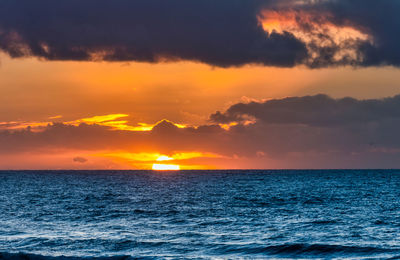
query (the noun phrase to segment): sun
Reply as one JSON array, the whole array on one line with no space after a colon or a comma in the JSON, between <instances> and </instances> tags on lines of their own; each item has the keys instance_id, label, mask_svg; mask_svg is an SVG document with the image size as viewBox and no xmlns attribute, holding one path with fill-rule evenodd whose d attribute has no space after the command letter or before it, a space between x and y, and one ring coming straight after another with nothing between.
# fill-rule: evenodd
<instances>
[{"instance_id":1,"label":"sun","mask_svg":"<svg viewBox=\"0 0 400 260\"><path fill-rule=\"evenodd\" d=\"M179 165L167 164L156 164L156 163L152 165L152 170L180 170L180 166Z\"/></svg>"},{"instance_id":2,"label":"sun","mask_svg":"<svg viewBox=\"0 0 400 260\"><path fill-rule=\"evenodd\" d=\"M152 170L180 170L180 166L179 165L171 164L166 164L154 163L152 166ZM155 160L159 162L163 161L167 161L174 160L174 158L167 156L163 155L161 155Z\"/></svg>"}]
</instances>

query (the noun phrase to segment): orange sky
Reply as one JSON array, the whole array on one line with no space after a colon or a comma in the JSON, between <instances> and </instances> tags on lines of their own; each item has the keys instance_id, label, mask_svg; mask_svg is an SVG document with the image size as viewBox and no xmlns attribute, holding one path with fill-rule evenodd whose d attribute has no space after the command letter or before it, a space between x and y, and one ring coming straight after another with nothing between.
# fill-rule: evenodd
<instances>
[{"instance_id":1,"label":"orange sky","mask_svg":"<svg viewBox=\"0 0 400 260\"><path fill-rule=\"evenodd\" d=\"M69 1L4 1L0 17L0 169L153 169L287 168L400 167L400 144L397 139L400 124L400 73L399 30L396 24L399 5L393 1L274 1L184 1L178 0L169 5L162 0L134 1L107 0Z\"/></svg>"},{"instance_id":2,"label":"orange sky","mask_svg":"<svg viewBox=\"0 0 400 260\"><path fill-rule=\"evenodd\" d=\"M204 122L210 113L226 108L230 105L247 98L256 99L278 98L288 96L324 93L337 97L351 96L358 98L369 98L390 96L400 92L398 70L390 67L361 69L347 68L318 69L296 68L278 68L248 65L240 68L217 68L202 64L186 62L154 64L140 63L74 62L40 61L34 58L12 59L3 54L0 58L1 62L0 73L0 121L26 120L47 121L49 117L61 115L63 121L106 114L128 114L132 122L154 123L165 118L175 122L199 124Z\"/></svg>"},{"instance_id":3,"label":"orange sky","mask_svg":"<svg viewBox=\"0 0 400 260\"><path fill-rule=\"evenodd\" d=\"M377 98L391 96L400 93L398 70L390 67L361 69L348 68L310 69L302 67L290 68L277 68L249 65L238 68L217 68L202 64L190 62L164 63L159 64L110 62L71 62L43 61L32 58L12 59L1 53L0 80L0 127L13 122L16 129L30 125L43 127L52 122L63 122L67 124L92 123L128 131L149 130L160 120L167 119L183 126L197 126L208 123L209 115L218 110L225 110L231 105L241 101L260 100L323 93L336 97ZM0 162L0 168L97 168L150 169L153 163L157 163L158 156L170 156L175 159L170 163L179 163L182 169L193 168L243 168L284 167L273 158L250 158L215 154L206 150L171 151L165 154L152 148L142 147L142 151L131 151L125 148L118 149L114 147L110 149L90 150L59 149L55 154L53 150L45 150L2 155ZM100 116L113 115L117 116L103 120ZM148 153L152 160L140 158ZM77 157L82 157L86 160L73 160ZM181 152L181 158L176 157Z\"/></svg>"}]
</instances>

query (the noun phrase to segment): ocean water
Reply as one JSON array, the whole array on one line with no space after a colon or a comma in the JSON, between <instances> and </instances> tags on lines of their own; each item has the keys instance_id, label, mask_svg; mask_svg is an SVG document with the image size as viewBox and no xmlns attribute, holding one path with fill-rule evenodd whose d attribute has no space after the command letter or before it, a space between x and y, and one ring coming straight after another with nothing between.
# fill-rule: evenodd
<instances>
[{"instance_id":1,"label":"ocean water","mask_svg":"<svg viewBox=\"0 0 400 260\"><path fill-rule=\"evenodd\" d=\"M273 171L189 171L167 172L135 171L0 171L0 259L85 259L90 258L141 259L326 259L394 259L400 257L400 171L389 170Z\"/></svg>"}]
</instances>

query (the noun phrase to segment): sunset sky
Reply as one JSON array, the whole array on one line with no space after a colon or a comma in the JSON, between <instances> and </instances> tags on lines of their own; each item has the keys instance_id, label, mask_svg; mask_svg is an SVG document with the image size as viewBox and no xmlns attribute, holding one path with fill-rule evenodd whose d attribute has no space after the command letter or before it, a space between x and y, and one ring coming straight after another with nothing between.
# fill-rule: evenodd
<instances>
[{"instance_id":1,"label":"sunset sky","mask_svg":"<svg viewBox=\"0 0 400 260\"><path fill-rule=\"evenodd\" d=\"M390 0L180 0L0 0L0 169L166 169L339 168L400 168L400 69L400 1Z\"/></svg>"}]
</instances>

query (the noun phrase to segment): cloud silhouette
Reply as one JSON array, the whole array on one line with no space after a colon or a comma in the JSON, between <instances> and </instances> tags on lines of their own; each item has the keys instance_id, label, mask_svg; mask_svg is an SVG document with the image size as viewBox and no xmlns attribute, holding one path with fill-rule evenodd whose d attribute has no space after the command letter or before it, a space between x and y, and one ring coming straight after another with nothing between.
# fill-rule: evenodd
<instances>
[{"instance_id":1,"label":"cloud silhouette","mask_svg":"<svg viewBox=\"0 0 400 260\"><path fill-rule=\"evenodd\" d=\"M312 67L320 67L344 65L363 66L391 65L400 66L400 51L398 47L400 40L400 19L398 15L400 9L400 2L391 0L362 0L348 1L344 0L310 1L240 0L200 0L196 1L176 0L56 0L0 0L0 48L13 57L33 56L49 60L93 60L153 62L188 60L223 67L257 64L272 66L290 67L302 64ZM266 31L261 20L268 18L266 11L293 12L296 29L288 28L282 31ZM332 26L338 29L350 27L369 36L372 39L345 38L338 42L333 38L341 33L326 33ZM301 35L308 35L308 39L302 38Z\"/></svg>"},{"instance_id":2,"label":"cloud silhouette","mask_svg":"<svg viewBox=\"0 0 400 260\"><path fill-rule=\"evenodd\" d=\"M259 160L260 167L300 168L363 168L400 167L400 140L398 136L400 129L400 96L382 99L359 100L350 98L334 99L324 95L315 96L296 97L257 102L235 104L226 111L212 114L213 123L196 127L179 128L167 121L162 121L150 131L132 131L116 130L110 127L91 124L70 125L59 123L49 125L39 132L26 130L0 131L0 154L51 153L62 151L82 151L86 154L97 153L101 151L124 151L129 153L156 152L162 154L171 154L183 152L215 153L223 158L232 158L232 163L244 158ZM221 127L220 123L237 123L227 130ZM268 160L275 160L275 164L267 164ZM244 167L252 168L252 164L247 163ZM252 123L248 123L248 117L252 117ZM227 164L223 167L233 167L232 164Z\"/></svg>"},{"instance_id":3,"label":"cloud silhouette","mask_svg":"<svg viewBox=\"0 0 400 260\"><path fill-rule=\"evenodd\" d=\"M342 126L352 124L364 124L394 119L400 119L400 95L384 99L358 100L351 98L334 99L326 95L315 95L317 96L292 97L270 100L263 102L240 103L232 106L224 113L218 112L211 115L210 119L217 123L243 122L251 118L262 121L266 123L279 124L302 124L312 126Z\"/></svg>"}]
</instances>

